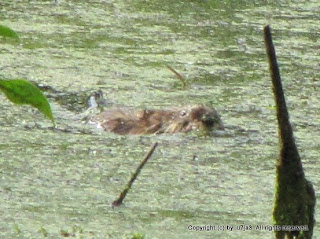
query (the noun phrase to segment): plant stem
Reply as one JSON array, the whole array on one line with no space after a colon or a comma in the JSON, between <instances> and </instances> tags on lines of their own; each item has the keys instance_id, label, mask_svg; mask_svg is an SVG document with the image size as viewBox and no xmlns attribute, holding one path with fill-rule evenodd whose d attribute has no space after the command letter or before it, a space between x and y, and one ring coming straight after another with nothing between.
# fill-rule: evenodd
<instances>
[{"instance_id":1,"label":"plant stem","mask_svg":"<svg viewBox=\"0 0 320 239\"><path fill-rule=\"evenodd\" d=\"M126 195L131 188L138 175L146 163L153 153L155 149L158 145L158 143L157 142L153 144L153 145L140 164L133 175L123 191L121 193L118 199L113 202L112 205L114 207L120 206L122 203Z\"/></svg>"}]
</instances>

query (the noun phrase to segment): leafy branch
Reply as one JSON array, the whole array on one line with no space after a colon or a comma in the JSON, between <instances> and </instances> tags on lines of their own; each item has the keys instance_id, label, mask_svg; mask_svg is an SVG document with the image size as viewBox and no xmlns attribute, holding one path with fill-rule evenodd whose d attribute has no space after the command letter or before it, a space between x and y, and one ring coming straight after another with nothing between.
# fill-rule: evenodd
<instances>
[{"instance_id":1,"label":"leafy branch","mask_svg":"<svg viewBox=\"0 0 320 239\"><path fill-rule=\"evenodd\" d=\"M54 120L49 103L47 99L44 95L40 89L31 83L23 79L13 79L9 80L5 79L0 79L0 89L6 96L9 100L15 104L21 105L24 104L28 104L36 108L52 121L53 124L55 124ZM6 26L0 25L0 36L7 38L11 38L19 40L19 37L16 32Z\"/></svg>"}]
</instances>

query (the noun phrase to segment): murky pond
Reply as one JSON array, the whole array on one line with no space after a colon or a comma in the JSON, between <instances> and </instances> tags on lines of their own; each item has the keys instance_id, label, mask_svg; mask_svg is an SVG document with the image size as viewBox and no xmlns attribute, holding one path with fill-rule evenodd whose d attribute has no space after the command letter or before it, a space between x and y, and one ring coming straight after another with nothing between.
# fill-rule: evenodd
<instances>
[{"instance_id":1,"label":"murky pond","mask_svg":"<svg viewBox=\"0 0 320 239\"><path fill-rule=\"evenodd\" d=\"M16 30L21 38L21 44L0 39L0 76L8 78L23 78L51 87L76 100L57 101L53 96L50 100L58 129L53 130L48 120L29 106L15 107L1 94L0 140L0 232L1 238L61 238L66 236L80 238L130 238L138 232L148 238L273 238L273 231L256 229L257 225L271 225L275 182L275 162L278 155L278 143L274 104L264 46L262 29L267 24L271 24L297 143L303 160L306 176L313 182L319 201L320 111L319 77L320 47L320 5L319 1L279 1L275 4L268 1L166 1L153 0L119 1L35 1L13 1L5 0L0 3L1 23ZM85 100L77 103L85 92L103 91L107 102L134 108L161 108L199 103L210 105L217 109L226 125L226 134L207 136L197 132L186 134L139 136L121 136L103 132L84 123L79 116L86 110ZM149 148L156 140L160 144L128 194L123 207L112 209L111 203L116 199ZM184 89L166 65L173 67L186 78L188 86ZM191 230L204 225L216 225L216 230L202 232ZM316 225L313 238L320 238L320 228ZM233 227L233 231L217 230L228 225ZM319 212L316 208L316 220L320 218Z\"/></svg>"}]
</instances>

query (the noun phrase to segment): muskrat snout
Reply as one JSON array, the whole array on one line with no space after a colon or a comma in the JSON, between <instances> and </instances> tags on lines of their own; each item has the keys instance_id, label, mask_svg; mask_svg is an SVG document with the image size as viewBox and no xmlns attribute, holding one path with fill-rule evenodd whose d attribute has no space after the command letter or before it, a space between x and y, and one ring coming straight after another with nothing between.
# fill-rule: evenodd
<instances>
[{"instance_id":1,"label":"muskrat snout","mask_svg":"<svg viewBox=\"0 0 320 239\"><path fill-rule=\"evenodd\" d=\"M207 127L209 128L213 128L221 130L224 130L224 126L220 118L217 114L215 114L205 113L201 118L202 123Z\"/></svg>"},{"instance_id":2,"label":"muskrat snout","mask_svg":"<svg viewBox=\"0 0 320 239\"><path fill-rule=\"evenodd\" d=\"M201 122L204 127L210 130L211 129L215 129L224 130L224 127L222 122L218 114L214 108L212 108L204 106L197 106L192 109L190 114L191 118L191 119L196 120L199 122Z\"/></svg>"}]
</instances>

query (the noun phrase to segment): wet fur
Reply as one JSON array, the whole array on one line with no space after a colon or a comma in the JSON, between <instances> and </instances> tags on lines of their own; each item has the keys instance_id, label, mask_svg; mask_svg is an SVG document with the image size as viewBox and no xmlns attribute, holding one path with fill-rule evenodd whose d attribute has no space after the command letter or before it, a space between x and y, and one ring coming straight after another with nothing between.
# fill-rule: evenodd
<instances>
[{"instance_id":1,"label":"wet fur","mask_svg":"<svg viewBox=\"0 0 320 239\"><path fill-rule=\"evenodd\" d=\"M153 110L145 110L135 111L118 108L110 109L92 118L92 121L96 123L107 131L116 133L122 135L131 134L135 135L168 133L171 134L179 132L188 132L195 129L210 130L214 128L223 129L223 125L219 116L215 109L200 105L195 106L191 106L181 109Z\"/></svg>"}]
</instances>

